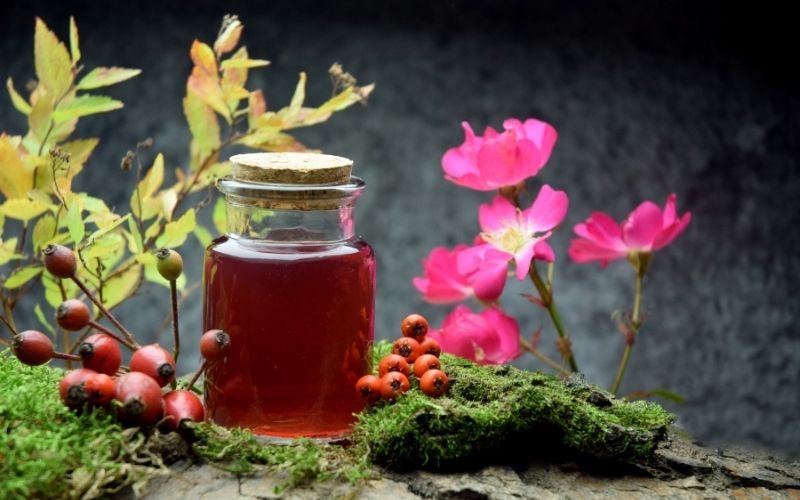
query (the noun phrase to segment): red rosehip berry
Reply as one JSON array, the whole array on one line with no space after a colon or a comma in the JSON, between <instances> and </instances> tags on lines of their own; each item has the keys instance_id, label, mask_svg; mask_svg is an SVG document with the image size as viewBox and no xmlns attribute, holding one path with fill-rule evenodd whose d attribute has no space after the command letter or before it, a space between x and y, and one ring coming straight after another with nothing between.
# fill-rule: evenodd
<instances>
[{"instance_id":1,"label":"red rosehip berry","mask_svg":"<svg viewBox=\"0 0 800 500\"><path fill-rule=\"evenodd\" d=\"M392 353L397 354L405 358L408 363L413 363L422 352L420 345L414 338L408 337L401 337L394 342L392 349Z\"/></svg>"},{"instance_id":2,"label":"red rosehip berry","mask_svg":"<svg viewBox=\"0 0 800 500\"><path fill-rule=\"evenodd\" d=\"M115 393L115 382L113 378L104 373L96 373L87 377L84 383L84 388L87 395L88 403L94 406L103 407L108 405L114 397Z\"/></svg>"},{"instance_id":3,"label":"red rosehip berry","mask_svg":"<svg viewBox=\"0 0 800 500\"><path fill-rule=\"evenodd\" d=\"M59 306L56 311L56 318L59 325L66 330L71 331L75 331L80 330L87 326L90 319L90 311L88 306L83 302L77 299L68 299Z\"/></svg>"},{"instance_id":4,"label":"red rosehip berry","mask_svg":"<svg viewBox=\"0 0 800 500\"><path fill-rule=\"evenodd\" d=\"M164 414L165 418L160 427L167 432L179 430L185 421L198 422L202 422L205 418L205 412L203 404L201 400L194 392L187 390L174 390L164 395Z\"/></svg>"},{"instance_id":5,"label":"red rosehip berry","mask_svg":"<svg viewBox=\"0 0 800 500\"><path fill-rule=\"evenodd\" d=\"M424 373L420 379L420 388L427 396L436 397L443 395L447 391L449 382L447 375L442 371L435 368Z\"/></svg>"},{"instance_id":6,"label":"red rosehip berry","mask_svg":"<svg viewBox=\"0 0 800 500\"><path fill-rule=\"evenodd\" d=\"M424 354L431 354L437 357L441 356L441 349L440 345L436 340L431 337L426 337L420 345L421 349Z\"/></svg>"},{"instance_id":7,"label":"red rosehip berry","mask_svg":"<svg viewBox=\"0 0 800 500\"><path fill-rule=\"evenodd\" d=\"M407 376L410 374L409 366L408 363L404 357L396 354L390 354L381 359L379 366L379 374L381 378L390 372L399 372Z\"/></svg>"},{"instance_id":8,"label":"red rosehip berry","mask_svg":"<svg viewBox=\"0 0 800 500\"><path fill-rule=\"evenodd\" d=\"M140 372L133 371L119 377L116 382L114 399L122 403L117 409L117 417L123 424L133 426L139 425L143 426L155 424L163 415L163 403L160 386L152 377Z\"/></svg>"},{"instance_id":9,"label":"red rosehip berry","mask_svg":"<svg viewBox=\"0 0 800 500\"><path fill-rule=\"evenodd\" d=\"M115 375L121 366L122 358L122 354L118 341L110 336L99 332L88 337L82 342L78 348L77 353L81 356L83 367L111 376Z\"/></svg>"},{"instance_id":10,"label":"red rosehip berry","mask_svg":"<svg viewBox=\"0 0 800 500\"><path fill-rule=\"evenodd\" d=\"M423 354L415 360L413 368L414 375L419 378L426 372L433 369L440 370L441 366L440 360L435 356L431 354Z\"/></svg>"},{"instance_id":11,"label":"red rosehip berry","mask_svg":"<svg viewBox=\"0 0 800 500\"><path fill-rule=\"evenodd\" d=\"M43 333L35 330L25 330L14 336L12 340L12 349L19 361L26 365L35 366L41 365L48 362L54 356L54 349L53 344L49 337Z\"/></svg>"},{"instance_id":12,"label":"red rosehip berry","mask_svg":"<svg viewBox=\"0 0 800 500\"><path fill-rule=\"evenodd\" d=\"M63 245L49 244L43 250L45 268L55 277L66 279L74 276L77 269L77 261L73 251Z\"/></svg>"},{"instance_id":13,"label":"red rosehip berry","mask_svg":"<svg viewBox=\"0 0 800 500\"><path fill-rule=\"evenodd\" d=\"M208 361L219 361L226 355L230 347L230 336L222 330L216 329L212 329L204 333L200 340L200 351L203 358Z\"/></svg>"},{"instance_id":14,"label":"red rosehip berry","mask_svg":"<svg viewBox=\"0 0 800 500\"><path fill-rule=\"evenodd\" d=\"M83 368L69 371L61 380L59 386L59 394L61 399L68 408L75 409L79 409L89 402L89 395L86 388L86 381L98 374L94 370Z\"/></svg>"},{"instance_id":15,"label":"red rosehip berry","mask_svg":"<svg viewBox=\"0 0 800 500\"><path fill-rule=\"evenodd\" d=\"M394 399L399 395L407 391L410 386L408 379L405 375L399 372L389 372L381 378L381 395L383 399L388 400Z\"/></svg>"},{"instance_id":16,"label":"red rosehip berry","mask_svg":"<svg viewBox=\"0 0 800 500\"><path fill-rule=\"evenodd\" d=\"M162 277L169 281L173 281L178 279L182 273L183 267L183 263L182 258L179 253L170 249L164 248L156 251L157 263L157 270Z\"/></svg>"},{"instance_id":17,"label":"red rosehip berry","mask_svg":"<svg viewBox=\"0 0 800 500\"><path fill-rule=\"evenodd\" d=\"M157 344L150 344L142 347L134 352L130 361L130 367L131 371L144 373L154 379L162 388L174 380L175 376L175 362L171 353Z\"/></svg>"},{"instance_id":18,"label":"red rosehip berry","mask_svg":"<svg viewBox=\"0 0 800 500\"><path fill-rule=\"evenodd\" d=\"M381 398L381 388L382 386L381 379L373 375L364 375L356 383L355 387L356 391L369 405Z\"/></svg>"},{"instance_id":19,"label":"red rosehip berry","mask_svg":"<svg viewBox=\"0 0 800 500\"><path fill-rule=\"evenodd\" d=\"M422 316L418 314L411 314L404 318L401 324L401 331L403 336L413 338L419 342L423 340L428 331L429 326L427 320Z\"/></svg>"}]
</instances>

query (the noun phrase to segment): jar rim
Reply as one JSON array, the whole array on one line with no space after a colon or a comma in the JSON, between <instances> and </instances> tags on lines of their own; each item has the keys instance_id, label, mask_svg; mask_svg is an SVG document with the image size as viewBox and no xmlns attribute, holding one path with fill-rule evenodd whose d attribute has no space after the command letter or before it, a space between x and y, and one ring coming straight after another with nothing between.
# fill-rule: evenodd
<instances>
[{"instance_id":1,"label":"jar rim","mask_svg":"<svg viewBox=\"0 0 800 500\"><path fill-rule=\"evenodd\" d=\"M297 200L307 199L311 200L349 198L359 196L367 184L359 177L351 176L349 182L345 184L278 184L243 181L228 177L218 179L216 185L218 190L224 194L242 197L265 199L283 199L287 198Z\"/></svg>"}]
</instances>

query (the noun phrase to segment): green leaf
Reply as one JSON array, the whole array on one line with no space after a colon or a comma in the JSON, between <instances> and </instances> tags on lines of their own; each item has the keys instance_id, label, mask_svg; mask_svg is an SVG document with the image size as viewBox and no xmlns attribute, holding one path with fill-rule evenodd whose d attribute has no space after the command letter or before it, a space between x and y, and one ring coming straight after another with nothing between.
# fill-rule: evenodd
<instances>
[{"instance_id":1,"label":"green leaf","mask_svg":"<svg viewBox=\"0 0 800 500\"><path fill-rule=\"evenodd\" d=\"M141 69L135 69L116 67L97 67L90 72L80 80L77 86L78 89L86 90L99 88L113 85L125 81L134 77L141 73Z\"/></svg>"},{"instance_id":2,"label":"green leaf","mask_svg":"<svg viewBox=\"0 0 800 500\"><path fill-rule=\"evenodd\" d=\"M182 245L185 241L189 233L193 231L196 226L196 220L195 209L188 209L179 219L167 223L163 233L156 241L158 248L173 248Z\"/></svg>"},{"instance_id":3,"label":"green leaf","mask_svg":"<svg viewBox=\"0 0 800 500\"><path fill-rule=\"evenodd\" d=\"M218 120L212 108L193 92L188 92L183 101L183 109L192 135L191 150L191 161L190 166L192 170L197 170L208 157L213 152L220 146L220 130Z\"/></svg>"},{"instance_id":4,"label":"green leaf","mask_svg":"<svg viewBox=\"0 0 800 500\"><path fill-rule=\"evenodd\" d=\"M203 248L207 248L211 243L213 239L211 234L204 226L199 225L194 229L193 233L196 238Z\"/></svg>"},{"instance_id":5,"label":"green leaf","mask_svg":"<svg viewBox=\"0 0 800 500\"><path fill-rule=\"evenodd\" d=\"M32 110L31 106L26 99L23 98L16 90L14 86L12 78L9 77L7 80L7 88L14 108L23 114L28 115Z\"/></svg>"},{"instance_id":6,"label":"green leaf","mask_svg":"<svg viewBox=\"0 0 800 500\"><path fill-rule=\"evenodd\" d=\"M47 26L41 19L37 17L36 22L34 45L35 68L38 81L45 89L51 102L55 102L66 94L73 81L72 64L69 54L65 46Z\"/></svg>"},{"instance_id":7,"label":"green leaf","mask_svg":"<svg viewBox=\"0 0 800 500\"><path fill-rule=\"evenodd\" d=\"M219 235L223 235L227 232L226 209L224 200L221 198L217 198L213 209L213 213L212 218L213 224Z\"/></svg>"},{"instance_id":8,"label":"green leaf","mask_svg":"<svg viewBox=\"0 0 800 500\"><path fill-rule=\"evenodd\" d=\"M49 206L39 201L23 198L7 199L0 207L0 213L10 218L27 222L48 210Z\"/></svg>"},{"instance_id":9,"label":"green leaf","mask_svg":"<svg viewBox=\"0 0 800 500\"><path fill-rule=\"evenodd\" d=\"M73 101L65 106L56 110L52 114L53 123L59 123L64 121L89 115L107 112L122 108L124 106L122 102L106 96L84 94L78 97Z\"/></svg>"},{"instance_id":10,"label":"green leaf","mask_svg":"<svg viewBox=\"0 0 800 500\"><path fill-rule=\"evenodd\" d=\"M106 281L104 288L104 305L109 309L114 307L130 297L138 288L142 277L142 265L133 265L123 273Z\"/></svg>"},{"instance_id":11,"label":"green leaf","mask_svg":"<svg viewBox=\"0 0 800 500\"><path fill-rule=\"evenodd\" d=\"M37 264L30 266L22 267L15 270L4 283L4 287L10 289L14 289L23 285L33 278L39 275L44 269L41 265Z\"/></svg>"},{"instance_id":12,"label":"green leaf","mask_svg":"<svg viewBox=\"0 0 800 500\"><path fill-rule=\"evenodd\" d=\"M298 114L305 100L306 78L306 73L301 71L299 78L295 91L290 103L289 108L289 115L293 117Z\"/></svg>"},{"instance_id":13,"label":"green leaf","mask_svg":"<svg viewBox=\"0 0 800 500\"><path fill-rule=\"evenodd\" d=\"M63 288L65 293L64 295L67 299L76 297L79 291L77 285L71 280L62 280L54 277L48 272L44 272L41 278L41 282L45 290L45 299L50 306L55 309L65 300L63 299L59 285L60 282Z\"/></svg>"},{"instance_id":14,"label":"green leaf","mask_svg":"<svg viewBox=\"0 0 800 500\"><path fill-rule=\"evenodd\" d=\"M85 226L82 217L82 208L79 203L75 203L73 202L68 209L66 220L67 226L72 240L77 244L81 242L85 234Z\"/></svg>"},{"instance_id":15,"label":"green leaf","mask_svg":"<svg viewBox=\"0 0 800 500\"><path fill-rule=\"evenodd\" d=\"M226 60L221 63L221 68L222 70L238 68L253 68L268 66L271 62L267 60L255 59L231 58Z\"/></svg>"},{"instance_id":16,"label":"green leaf","mask_svg":"<svg viewBox=\"0 0 800 500\"><path fill-rule=\"evenodd\" d=\"M37 253L48 244L52 242L56 233L56 222L54 216L50 214L46 214L38 219L32 231L32 241L35 255Z\"/></svg>"},{"instance_id":17,"label":"green leaf","mask_svg":"<svg viewBox=\"0 0 800 500\"><path fill-rule=\"evenodd\" d=\"M138 218L142 220L147 220L160 213L161 209L160 200L154 197L155 194L162 185L164 178L164 155L159 153L154 160L153 164L132 194L130 202L131 212Z\"/></svg>"},{"instance_id":18,"label":"green leaf","mask_svg":"<svg viewBox=\"0 0 800 500\"><path fill-rule=\"evenodd\" d=\"M70 15L70 49L72 62L73 66L77 65L81 57L81 54L79 46L79 35L76 23L74 17Z\"/></svg>"},{"instance_id":19,"label":"green leaf","mask_svg":"<svg viewBox=\"0 0 800 500\"><path fill-rule=\"evenodd\" d=\"M14 237L0 243L0 265L3 265L7 263L12 260L18 260L23 258L24 256L16 252L16 248L18 240L16 237Z\"/></svg>"},{"instance_id":20,"label":"green leaf","mask_svg":"<svg viewBox=\"0 0 800 500\"><path fill-rule=\"evenodd\" d=\"M45 315L42 309L41 304L37 303L34 307L34 312L39 321L44 327L45 329L53 335L55 335L55 331L54 327L50 324Z\"/></svg>"},{"instance_id":21,"label":"green leaf","mask_svg":"<svg viewBox=\"0 0 800 500\"><path fill-rule=\"evenodd\" d=\"M103 237L103 236L116 229L127 221L131 216L131 214L126 214L125 216L119 217L109 224L99 229L88 236L87 241L87 245L91 245L97 240Z\"/></svg>"},{"instance_id":22,"label":"green leaf","mask_svg":"<svg viewBox=\"0 0 800 500\"><path fill-rule=\"evenodd\" d=\"M134 218L129 217L127 221L128 225L129 233L125 235L128 239L128 246L130 253L137 254L143 251L142 244L142 238L141 233Z\"/></svg>"},{"instance_id":23,"label":"green leaf","mask_svg":"<svg viewBox=\"0 0 800 500\"><path fill-rule=\"evenodd\" d=\"M18 154L17 149L8 136L0 135L0 191L7 199L21 199L26 197L28 193L33 187L33 172L29 170Z\"/></svg>"}]
</instances>

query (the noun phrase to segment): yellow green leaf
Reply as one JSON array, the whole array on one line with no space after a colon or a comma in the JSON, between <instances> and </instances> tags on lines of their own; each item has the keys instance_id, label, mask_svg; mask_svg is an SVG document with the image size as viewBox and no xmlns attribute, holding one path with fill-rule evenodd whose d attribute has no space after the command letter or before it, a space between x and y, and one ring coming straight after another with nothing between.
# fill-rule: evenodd
<instances>
[{"instance_id":1,"label":"yellow green leaf","mask_svg":"<svg viewBox=\"0 0 800 500\"><path fill-rule=\"evenodd\" d=\"M218 37L214 43L214 49L217 54L221 55L230 51L238 44L243 28L242 23L234 16L229 18L225 17L227 21Z\"/></svg>"},{"instance_id":2,"label":"yellow green leaf","mask_svg":"<svg viewBox=\"0 0 800 500\"><path fill-rule=\"evenodd\" d=\"M222 116L229 125L232 121L231 112L227 104L217 75L205 72L202 68L195 66L187 82L187 91L195 93L201 100Z\"/></svg>"},{"instance_id":3,"label":"yellow green leaf","mask_svg":"<svg viewBox=\"0 0 800 500\"><path fill-rule=\"evenodd\" d=\"M25 197L33 186L33 172L28 169L20 157L16 148L8 136L0 134L0 191L7 199L16 199Z\"/></svg>"},{"instance_id":4,"label":"yellow green leaf","mask_svg":"<svg viewBox=\"0 0 800 500\"><path fill-rule=\"evenodd\" d=\"M94 89L113 85L125 81L142 73L140 69L135 69L116 67L97 67L91 71L79 81L77 88L83 90Z\"/></svg>"},{"instance_id":5,"label":"yellow green leaf","mask_svg":"<svg viewBox=\"0 0 800 500\"><path fill-rule=\"evenodd\" d=\"M114 232L106 234L100 238L95 239L92 244L81 249L81 254L87 265L92 266L99 260L102 264L104 269L110 269L124 256L126 245L126 241L124 236L118 232Z\"/></svg>"},{"instance_id":6,"label":"yellow green leaf","mask_svg":"<svg viewBox=\"0 0 800 500\"><path fill-rule=\"evenodd\" d=\"M254 128L255 120L266 112L266 102L262 90L258 89L250 94L248 102L248 121L250 128Z\"/></svg>"},{"instance_id":7,"label":"yellow green leaf","mask_svg":"<svg viewBox=\"0 0 800 500\"><path fill-rule=\"evenodd\" d=\"M45 24L41 19L37 17L36 24L34 46L35 68L37 77L40 83L46 90L53 102L64 96L71 85L73 80L72 65L69 54L65 46Z\"/></svg>"},{"instance_id":8,"label":"yellow green leaf","mask_svg":"<svg viewBox=\"0 0 800 500\"><path fill-rule=\"evenodd\" d=\"M238 144L243 144L255 148L267 151L278 152L305 151L306 147L294 137L288 134L276 131L271 128L266 130L258 130L253 133L245 135L235 142Z\"/></svg>"},{"instance_id":9,"label":"yellow green leaf","mask_svg":"<svg viewBox=\"0 0 800 500\"><path fill-rule=\"evenodd\" d=\"M163 154L159 153L156 157L153 164L144 177L139 183L131 196L130 205L132 213L138 218L142 220L147 220L153 217L159 213L161 208L160 201L154 196L163 182L164 176L164 161Z\"/></svg>"},{"instance_id":10,"label":"yellow green leaf","mask_svg":"<svg viewBox=\"0 0 800 500\"><path fill-rule=\"evenodd\" d=\"M56 233L56 222L54 216L50 214L46 214L38 219L32 231L32 241L34 249L34 253L36 254L48 244L52 242Z\"/></svg>"},{"instance_id":11,"label":"yellow green leaf","mask_svg":"<svg viewBox=\"0 0 800 500\"><path fill-rule=\"evenodd\" d=\"M44 269L41 265L37 264L19 268L14 271L5 282L3 286L6 288L11 289L17 288L23 285L33 278L39 275Z\"/></svg>"},{"instance_id":12,"label":"yellow green leaf","mask_svg":"<svg viewBox=\"0 0 800 500\"><path fill-rule=\"evenodd\" d=\"M0 206L0 213L10 218L26 222L36 217L50 208L45 204L39 201L25 198L16 198L7 200Z\"/></svg>"},{"instance_id":13,"label":"yellow green leaf","mask_svg":"<svg viewBox=\"0 0 800 500\"><path fill-rule=\"evenodd\" d=\"M212 49L206 44L195 39L190 50L190 56L196 68L199 68L207 74L216 76L217 68L216 58Z\"/></svg>"},{"instance_id":14,"label":"yellow green leaf","mask_svg":"<svg viewBox=\"0 0 800 500\"><path fill-rule=\"evenodd\" d=\"M194 229L193 233L196 238L203 248L208 247L211 243L213 239L212 235L204 226L199 225Z\"/></svg>"},{"instance_id":15,"label":"yellow green leaf","mask_svg":"<svg viewBox=\"0 0 800 500\"><path fill-rule=\"evenodd\" d=\"M188 92L183 101L184 112L192 135L190 167L195 170L220 146L220 130L218 120L212 109L194 92Z\"/></svg>"},{"instance_id":16,"label":"yellow green leaf","mask_svg":"<svg viewBox=\"0 0 800 500\"><path fill-rule=\"evenodd\" d=\"M254 68L263 67L269 65L271 61L259 59L235 58L233 57L226 60L221 63L221 69L224 70L239 68Z\"/></svg>"},{"instance_id":17,"label":"yellow green leaf","mask_svg":"<svg viewBox=\"0 0 800 500\"><path fill-rule=\"evenodd\" d=\"M79 46L79 35L76 23L74 17L70 15L70 48L72 63L73 65L77 65L81 57L81 54Z\"/></svg>"},{"instance_id":18,"label":"yellow green leaf","mask_svg":"<svg viewBox=\"0 0 800 500\"><path fill-rule=\"evenodd\" d=\"M85 228L82 216L82 209L80 203L72 203L69 207L66 218L66 221L69 232L72 239L76 244L82 241L85 234Z\"/></svg>"},{"instance_id":19,"label":"yellow green leaf","mask_svg":"<svg viewBox=\"0 0 800 500\"><path fill-rule=\"evenodd\" d=\"M16 90L14 86L12 78L9 77L7 80L7 88L13 105L15 109L26 115L30 114L32 108L28 101L21 96Z\"/></svg>"},{"instance_id":20,"label":"yellow green leaf","mask_svg":"<svg viewBox=\"0 0 800 500\"><path fill-rule=\"evenodd\" d=\"M91 245L97 240L101 238L105 235L116 229L127 221L131 216L131 214L126 214L125 216L119 217L109 224L102 227L87 237L87 245Z\"/></svg>"},{"instance_id":21,"label":"yellow green leaf","mask_svg":"<svg viewBox=\"0 0 800 500\"><path fill-rule=\"evenodd\" d=\"M159 197L162 209L162 212L166 220L171 220L173 211L177 203L178 196L176 191L173 189L168 189L161 192L160 197Z\"/></svg>"},{"instance_id":22,"label":"yellow green leaf","mask_svg":"<svg viewBox=\"0 0 800 500\"><path fill-rule=\"evenodd\" d=\"M194 209L188 209L179 219L167 223L163 233L156 241L156 245L160 248L173 248L182 245L185 241L188 234L192 232L196 226L196 218Z\"/></svg>"},{"instance_id":23,"label":"yellow green leaf","mask_svg":"<svg viewBox=\"0 0 800 500\"><path fill-rule=\"evenodd\" d=\"M56 330L54 328L47 319L42 309L41 304L37 303L34 307L34 313L39 321L46 330L50 333L54 335Z\"/></svg>"},{"instance_id":24,"label":"yellow green leaf","mask_svg":"<svg viewBox=\"0 0 800 500\"><path fill-rule=\"evenodd\" d=\"M306 73L301 71L299 78L296 88L290 103L288 111L290 116L296 116L299 112L305 100L306 78Z\"/></svg>"},{"instance_id":25,"label":"yellow green leaf","mask_svg":"<svg viewBox=\"0 0 800 500\"><path fill-rule=\"evenodd\" d=\"M142 244L142 236L138 226L136 222L133 218L128 218L128 233L124 233L128 241L128 247L129 251L133 254L137 254L143 251Z\"/></svg>"},{"instance_id":26,"label":"yellow green leaf","mask_svg":"<svg viewBox=\"0 0 800 500\"><path fill-rule=\"evenodd\" d=\"M122 108L124 106L122 102L106 96L84 94L78 97L72 102L53 111L52 118L55 123L63 122L72 119L99 113L107 112Z\"/></svg>"},{"instance_id":27,"label":"yellow green leaf","mask_svg":"<svg viewBox=\"0 0 800 500\"><path fill-rule=\"evenodd\" d=\"M226 212L225 201L221 198L217 198L213 210L212 220L214 226L217 231L218 235L224 235L227 231Z\"/></svg>"},{"instance_id":28,"label":"yellow green leaf","mask_svg":"<svg viewBox=\"0 0 800 500\"><path fill-rule=\"evenodd\" d=\"M16 252L16 248L18 240L16 237L14 237L0 243L0 265L3 265L9 262L9 261L22 259L24 256Z\"/></svg>"},{"instance_id":29,"label":"yellow green leaf","mask_svg":"<svg viewBox=\"0 0 800 500\"><path fill-rule=\"evenodd\" d=\"M138 289L142 275L142 265L133 265L123 273L112 278L106 281L103 294L104 304L107 308L112 308L119 304L128 298Z\"/></svg>"}]
</instances>

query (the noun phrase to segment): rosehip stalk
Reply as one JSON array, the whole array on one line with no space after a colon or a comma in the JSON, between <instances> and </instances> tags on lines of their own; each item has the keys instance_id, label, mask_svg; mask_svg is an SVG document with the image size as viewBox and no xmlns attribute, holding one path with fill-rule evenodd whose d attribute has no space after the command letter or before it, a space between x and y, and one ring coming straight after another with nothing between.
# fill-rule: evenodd
<instances>
[{"instance_id":1,"label":"rosehip stalk","mask_svg":"<svg viewBox=\"0 0 800 500\"><path fill-rule=\"evenodd\" d=\"M157 261L157 269L161 276L169 281L171 294L172 317L174 342L173 351L173 357L177 363L180 352L180 341L178 317L177 280L182 273L183 263L180 254L173 250L164 248L160 250L156 253Z\"/></svg>"},{"instance_id":2,"label":"rosehip stalk","mask_svg":"<svg viewBox=\"0 0 800 500\"><path fill-rule=\"evenodd\" d=\"M70 277L76 284L108 319L124 336L128 343L135 349L141 347L136 341L134 337L102 303L76 274L74 274Z\"/></svg>"},{"instance_id":3,"label":"rosehip stalk","mask_svg":"<svg viewBox=\"0 0 800 500\"><path fill-rule=\"evenodd\" d=\"M203 362L197 371L193 375L189 381L187 386L187 390L193 390L195 384L201 375L206 369L208 365L208 361L203 361Z\"/></svg>"},{"instance_id":4,"label":"rosehip stalk","mask_svg":"<svg viewBox=\"0 0 800 500\"><path fill-rule=\"evenodd\" d=\"M174 341L173 348L173 356L176 364L180 353L180 339L178 317L178 308L177 289L176 280L170 280L171 301L172 309L172 317Z\"/></svg>"},{"instance_id":5,"label":"rosehip stalk","mask_svg":"<svg viewBox=\"0 0 800 500\"><path fill-rule=\"evenodd\" d=\"M141 347L132 345L126 340L120 337L114 333L109 329L103 325L93 320L89 320L87 325L111 337L124 346L133 351L134 351Z\"/></svg>"}]
</instances>

